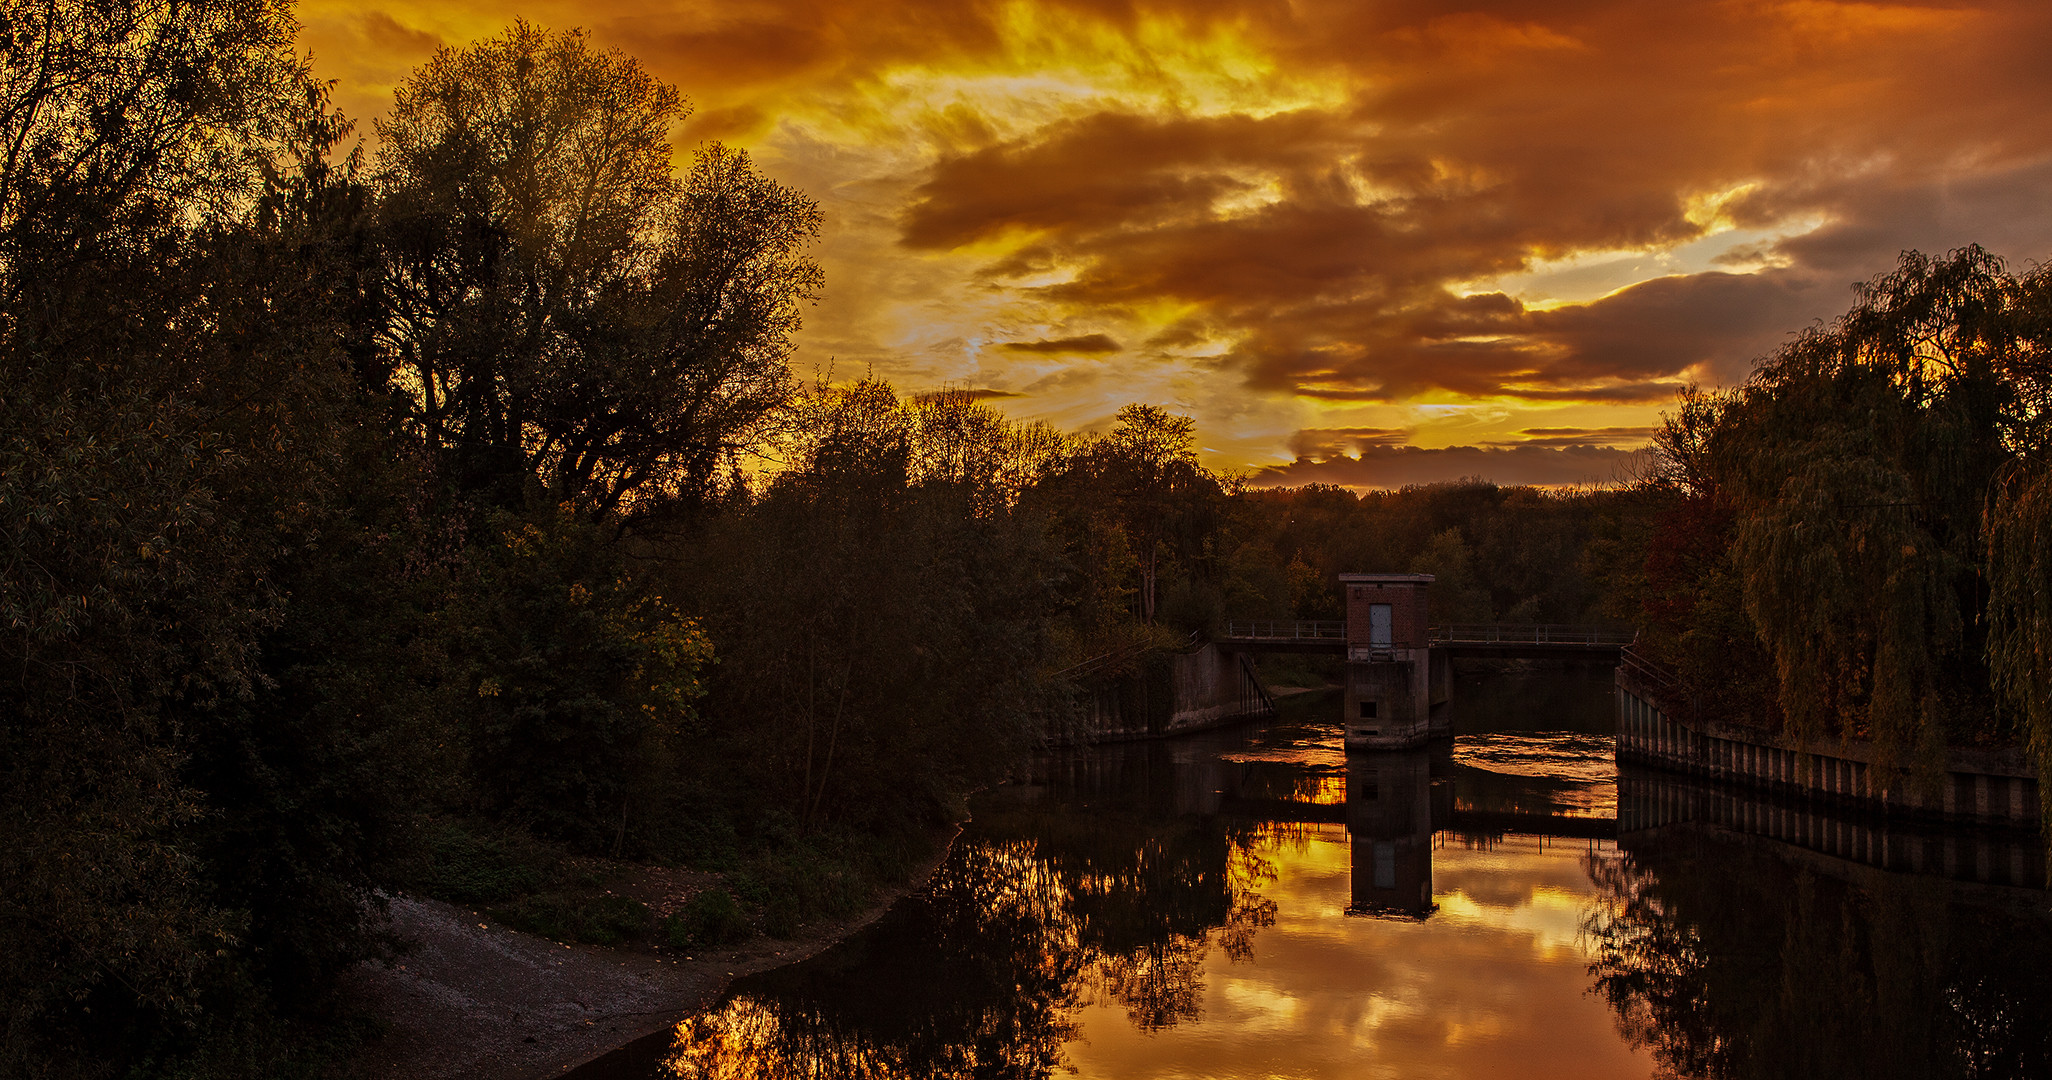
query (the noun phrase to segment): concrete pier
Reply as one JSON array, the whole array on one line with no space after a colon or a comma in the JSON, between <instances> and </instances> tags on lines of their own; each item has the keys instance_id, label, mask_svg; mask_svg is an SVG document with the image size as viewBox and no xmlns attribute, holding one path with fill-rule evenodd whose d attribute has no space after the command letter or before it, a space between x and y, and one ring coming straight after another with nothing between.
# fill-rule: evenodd
<instances>
[{"instance_id":1,"label":"concrete pier","mask_svg":"<svg viewBox=\"0 0 2052 1080\"><path fill-rule=\"evenodd\" d=\"M1415 574L1344 574L1339 577L1347 602L1346 674L1343 707L1345 749L1350 751L1399 750L1421 746L1435 736L1435 703L1444 729L1445 678L1435 681L1426 592L1434 577Z\"/></svg>"}]
</instances>

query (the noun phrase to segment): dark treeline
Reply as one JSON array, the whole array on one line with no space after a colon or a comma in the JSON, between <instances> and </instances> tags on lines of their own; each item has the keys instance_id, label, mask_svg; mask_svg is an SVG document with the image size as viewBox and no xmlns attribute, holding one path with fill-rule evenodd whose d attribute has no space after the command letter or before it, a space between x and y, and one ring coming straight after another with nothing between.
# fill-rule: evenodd
<instances>
[{"instance_id":1,"label":"dark treeline","mask_svg":"<svg viewBox=\"0 0 2052 1080\"><path fill-rule=\"evenodd\" d=\"M803 307L824 285L806 250L820 224L814 204L716 144L675 168L667 134L689 105L627 57L528 26L435 58L404 84L368 158L292 49L295 26L284 2L216 0L148 7L64 1L5 8L0 72L0 675L0 1074L270 1076L346 1057L332 990L348 967L389 952L379 898L410 889L474 904L518 901L527 923L598 941L638 917L613 907L592 917L536 892L549 858L608 857L724 869L736 889L676 933L726 936L742 922L775 932L860 902L866 885L913 865L968 791L1006 775L1075 698L1060 673L1097 656L1181 645L1229 617L1334 617L1336 571L1431 570L1455 617L1580 618L1593 611L1619 496L1556 497L1471 483L1361 499L1341 491L1253 492L1198 465L1191 421L1154 406L1128 405L1104 434L1074 435L1011 421L961 391L906 398L881 383L801 386L786 364Z\"/></svg>"},{"instance_id":2,"label":"dark treeline","mask_svg":"<svg viewBox=\"0 0 2052 1080\"><path fill-rule=\"evenodd\" d=\"M1433 623L1472 622L1632 623L1636 596L1614 588L1615 579L1633 576L1643 558L1644 494L1634 489L1558 493L1473 480L1359 494L1328 487L1250 491L1242 499L1249 526L1249 546L1239 549L1240 577L1263 595L1276 618L1288 615L1279 600L1287 594L1298 618L1341 618L1337 574L1351 572L1415 572L1435 575L1428 599ZM1236 609L1258 602L1234 595ZM1267 580L1279 566L1284 577L1279 584Z\"/></svg>"}]
</instances>

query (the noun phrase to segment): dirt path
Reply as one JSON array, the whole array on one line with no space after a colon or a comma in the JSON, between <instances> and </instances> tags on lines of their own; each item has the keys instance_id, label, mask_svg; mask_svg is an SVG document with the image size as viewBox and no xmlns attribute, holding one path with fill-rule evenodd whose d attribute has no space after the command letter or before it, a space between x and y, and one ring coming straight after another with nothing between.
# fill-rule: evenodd
<instances>
[{"instance_id":1,"label":"dirt path","mask_svg":"<svg viewBox=\"0 0 2052 1080\"><path fill-rule=\"evenodd\" d=\"M864 913L846 922L813 925L791 941L758 937L736 948L679 955L565 945L505 928L475 911L436 901L399 896L390 903L393 926L415 948L391 966L365 965L351 974L344 991L387 1025L387 1034L360 1054L354 1071L361 1080L535 1080L556 1075L634 1039L664 1029L714 1003L732 978L792 963L816 953L879 917L896 900L925 883L946 853L946 847L908 884L882 897Z\"/></svg>"}]
</instances>

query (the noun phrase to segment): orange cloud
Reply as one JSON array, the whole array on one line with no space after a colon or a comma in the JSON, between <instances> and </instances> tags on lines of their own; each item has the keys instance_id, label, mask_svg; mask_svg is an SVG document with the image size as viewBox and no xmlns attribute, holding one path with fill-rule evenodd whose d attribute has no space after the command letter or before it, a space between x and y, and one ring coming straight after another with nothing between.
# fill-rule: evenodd
<instances>
[{"instance_id":1,"label":"orange cloud","mask_svg":"<svg viewBox=\"0 0 2052 1080\"><path fill-rule=\"evenodd\" d=\"M1558 441L1582 436L1613 454L1687 382L1731 383L1790 333L1847 307L1850 284L1887 268L1903 247L1939 251L1976 241L2018 260L2052 254L2052 67L2043 63L2052 7L2032 0L1961 0L1943 5L1776 0L1479 0L1451 13L1443 3L1237 0L603 0L490 7L446 0L386 9L335 0L303 7L309 41L359 113L440 41L458 42L520 16L554 26L582 25L682 88L699 106L679 140L738 139L774 174L822 201L827 292L799 341L799 366L867 368L909 387L965 384L1005 394L1010 412L1076 426L1096 422L1126 400L1160 400L1192 414L1224 464L1277 466L1264 477L1461 475L1562 476L1612 460ZM1347 442L1370 430L1463 452Z\"/></svg>"}]
</instances>

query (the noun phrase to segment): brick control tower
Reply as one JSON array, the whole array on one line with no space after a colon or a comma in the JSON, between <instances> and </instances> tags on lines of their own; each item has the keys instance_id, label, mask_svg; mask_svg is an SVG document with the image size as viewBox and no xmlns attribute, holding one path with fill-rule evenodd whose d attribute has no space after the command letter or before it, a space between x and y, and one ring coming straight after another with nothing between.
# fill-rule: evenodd
<instances>
[{"instance_id":1,"label":"brick control tower","mask_svg":"<svg viewBox=\"0 0 2052 1080\"><path fill-rule=\"evenodd\" d=\"M1403 749L1423 744L1433 736L1433 686L1426 588L1435 577L1421 574L1343 574L1338 577L1346 597L1346 677L1344 701L1345 745L1348 750Z\"/></svg>"}]
</instances>

